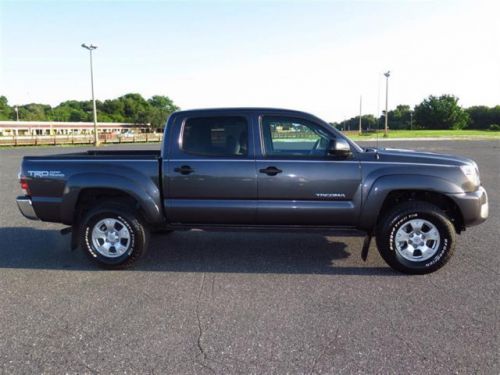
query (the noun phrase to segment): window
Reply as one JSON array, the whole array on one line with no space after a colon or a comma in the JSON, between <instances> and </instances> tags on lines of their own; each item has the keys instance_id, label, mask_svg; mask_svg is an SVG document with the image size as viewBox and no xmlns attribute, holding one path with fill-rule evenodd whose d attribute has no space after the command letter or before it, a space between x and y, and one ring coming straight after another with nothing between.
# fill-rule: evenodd
<instances>
[{"instance_id":1,"label":"window","mask_svg":"<svg viewBox=\"0 0 500 375\"><path fill-rule=\"evenodd\" d=\"M182 150L189 153L208 156L246 156L248 149L248 125L245 117L230 116L225 117L204 117L188 119L184 125L182 136Z\"/></svg>"},{"instance_id":2,"label":"window","mask_svg":"<svg viewBox=\"0 0 500 375\"><path fill-rule=\"evenodd\" d=\"M262 129L266 156L277 157L290 157L321 158L327 156L327 152L330 142L330 136L319 126L306 120L282 117L264 117L262 121Z\"/></svg>"}]
</instances>

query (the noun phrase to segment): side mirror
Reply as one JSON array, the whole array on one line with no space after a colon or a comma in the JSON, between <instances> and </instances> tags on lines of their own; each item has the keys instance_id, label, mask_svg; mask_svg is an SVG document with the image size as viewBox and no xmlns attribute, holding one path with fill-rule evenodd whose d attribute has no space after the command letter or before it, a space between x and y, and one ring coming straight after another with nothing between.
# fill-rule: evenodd
<instances>
[{"instance_id":1,"label":"side mirror","mask_svg":"<svg viewBox=\"0 0 500 375\"><path fill-rule=\"evenodd\" d=\"M352 154L351 149L349 143L344 139L342 138L338 138L334 140L331 140L329 145L328 152L329 155L346 158L348 157Z\"/></svg>"}]
</instances>

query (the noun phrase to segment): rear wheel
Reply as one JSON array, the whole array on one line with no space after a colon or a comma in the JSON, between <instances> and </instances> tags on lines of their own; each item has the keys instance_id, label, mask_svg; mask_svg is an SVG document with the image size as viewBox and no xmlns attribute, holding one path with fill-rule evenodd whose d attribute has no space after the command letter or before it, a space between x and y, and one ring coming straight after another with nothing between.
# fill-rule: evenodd
<instances>
[{"instance_id":1,"label":"rear wheel","mask_svg":"<svg viewBox=\"0 0 500 375\"><path fill-rule=\"evenodd\" d=\"M125 268L133 264L146 252L149 236L149 230L137 213L130 210L123 203L117 202L106 202L96 205L87 212L83 219L79 230L81 247L88 256L100 266L111 269L116 269Z\"/></svg>"},{"instance_id":2,"label":"rear wheel","mask_svg":"<svg viewBox=\"0 0 500 375\"><path fill-rule=\"evenodd\" d=\"M455 231L452 223L442 210L430 203L417 201L404 203L394 208L382 219L377 228L376 238L378 250L383 258L392 268L401 272L412 274L424 274L436 271L447 263L455 248Z\"/></svg>"}]
</instances>

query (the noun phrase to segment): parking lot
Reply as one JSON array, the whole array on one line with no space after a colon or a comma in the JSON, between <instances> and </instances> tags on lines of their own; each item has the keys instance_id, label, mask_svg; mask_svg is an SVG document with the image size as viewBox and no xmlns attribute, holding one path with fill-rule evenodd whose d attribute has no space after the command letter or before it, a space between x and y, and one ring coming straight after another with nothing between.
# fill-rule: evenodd
<instances>
[{"instance_id":1,"label":"parking lot","mask_svg":"<svg viewBox=\"0 0 500 375\"><path fill-rule=\"evenodd\" d=\"M93 266L81 252L69 250L69 236L60 236L61 225L30 221L22 217L15 204L15 197L21 193L16 178L22 156L69 152L83 148L13 148L0 150L0 373L154 373L173 374L196 373L303 373L422 373L499 374L499 363L500 175L500 140L489 141L401 141L381 142L381 146L416 149L465 155L477 160L490 200L490 219L481 226L470 228L459 237L455 255L442 270L426 276L407 276L393 272L382 260L373 243L366 263L360 259L362 237L334 237L316 234L185 232L154 236L147 256L134 269L123 271L103 271ZM156 145L129 146L129 148L160 147Z\"/></svg>"}]
</instances>

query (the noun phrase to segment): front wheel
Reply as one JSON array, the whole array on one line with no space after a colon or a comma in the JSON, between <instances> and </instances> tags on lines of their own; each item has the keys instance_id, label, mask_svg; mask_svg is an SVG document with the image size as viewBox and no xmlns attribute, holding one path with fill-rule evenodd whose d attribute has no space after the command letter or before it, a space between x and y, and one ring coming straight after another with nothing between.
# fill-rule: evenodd
<instances>
[{"instance_id":1,"label":"front wheel","mask_svg":"<svg viewBox=\"0 0 500 375\"><path fill-rule=\"evenodd\" d=\"M411 274L424 274L433 272L445 265L450 258L455 248L455 231L452 223L442 210L435 206L426 202L415 201L401 204L385 215L377 227L376 240L379 252L388 265L400 272Z\"/></svg>"},{"instance_id":2,"label":"front wheel","mask_svg":"<svg viewBox=\"0 0 500 375\"><path fill-rule=\"evenodd\" d=\"M119 202L105 202L91 208L85 216L80 227L80 244L85 253L100 266L110 269L118 269L125 268L133 264L146 252L149 236L149 231L137 214L127 208L127 206Z\"/></svg>"}]
</instances>

